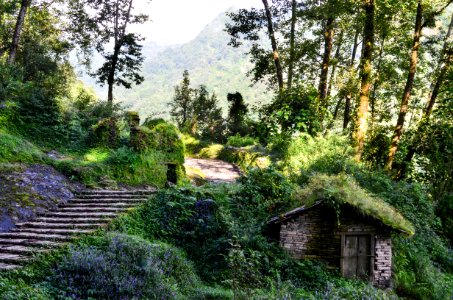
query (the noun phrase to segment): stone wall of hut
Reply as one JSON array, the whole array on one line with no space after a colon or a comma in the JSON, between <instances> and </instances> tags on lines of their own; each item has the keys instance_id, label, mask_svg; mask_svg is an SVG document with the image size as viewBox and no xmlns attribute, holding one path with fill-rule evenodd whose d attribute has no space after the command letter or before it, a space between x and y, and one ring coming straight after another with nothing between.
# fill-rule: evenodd
<instances>
[{"instance_id":1,"label":"stone wall of hut","mask_svg":"<svg viewBox=\"0 0 453 300\"><path fill-rule=\"evenodd\" d=\"M371 279L374 285L385 288L390 286L391 282L391 258L392 254L391 245L390 232L386 229L378 222L360 215L352 209L342 209L339 220L333 210L319 204L318 206L311 208L288 220L281 223L280 232L280 244L285 249L295 258L321 259L327 262L329 266L340 268L341 256L341 235L355 233L369 233L373 241L373 246L372 252L374 256Z\"/></svg>"}]
</instances>

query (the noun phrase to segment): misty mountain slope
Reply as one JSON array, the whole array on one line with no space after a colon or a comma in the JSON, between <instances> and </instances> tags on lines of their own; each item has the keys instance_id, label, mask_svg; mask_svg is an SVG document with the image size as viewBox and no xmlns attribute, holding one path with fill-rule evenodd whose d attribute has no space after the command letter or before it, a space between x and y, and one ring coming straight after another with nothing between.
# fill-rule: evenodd
<instances>
[{"instance_id":1,"label":"misty mountain slope","mask_svg":"<svg viewBox=\"0 0 453 300\"><path fill-rule=\"evenodd\" d=\"M149 115L169 116L169 103L172 99L175 87L182 79L182 74L185 69L189 70L192 86L196 87L201 84L205 84L210 92L215 92L219 99L220 104L226 114L227 102L226 97L227 93L239 91L243 96L246 102L250 104L268 102L271 96L266 94L266 89L262 83L251 87L251 80L245 75L251 67L246 54L248 50L247 46L236 48L228 47L229 36L224 30L228 17L224 13L204 28L202 32L192 41L183 45L167 47L151 57L147 57L143 69L145 80L142 84L129 90L118 88L114 91L116 99L123 102L129 109L139 111L142 116ZM144 53L147 53L147 44L144 44Z\"/></svg>"}]
</instances>

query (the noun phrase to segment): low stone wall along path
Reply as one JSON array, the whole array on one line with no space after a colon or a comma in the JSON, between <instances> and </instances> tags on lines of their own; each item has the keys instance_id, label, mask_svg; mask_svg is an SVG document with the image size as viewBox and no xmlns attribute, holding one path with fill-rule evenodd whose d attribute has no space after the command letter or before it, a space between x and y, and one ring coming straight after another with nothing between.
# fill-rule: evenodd
<instances>
[{"instance_id":1,"label":"low stone wall along path","mask_svg":"<svg viewBox=\"0 0 453 300\"><path fill-rule=\"evenodd\" d=\"M16 224L17 226L11 232L0 233L0 271L14 269L18 268L32 259L34 254L42 252L59 246L72 240L78 235L92 232L108 224L111 220L127 210L135 207L146 200L155 191L147 190L125 191L97 190L87 190L77 194L75 198L60 206L55 210L47 212L33 220L28 222Z\"/></svg>"}]
</instances>

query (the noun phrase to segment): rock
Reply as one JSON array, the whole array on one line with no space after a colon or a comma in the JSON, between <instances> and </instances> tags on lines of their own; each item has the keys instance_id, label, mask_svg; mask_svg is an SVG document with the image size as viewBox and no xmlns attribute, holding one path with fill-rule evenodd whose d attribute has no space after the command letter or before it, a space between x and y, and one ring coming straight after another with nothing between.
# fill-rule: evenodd
<instances>
[{"instance_id":1,"label":"rock","mask_svg":"<svg viewBox=\"0 0 453 300\"><path fill-rule=\"evenodd\" d=\"M21 168L11 169L4 172L0 171L1 182L0 187L0 232L7 231L14 227L13 221L24 222L34 217L39 213L56 207L60 203L64 203L73 197L72 190L76 190L81 188L70 183L65 177L49 166L43 165L32 165Z\"/></svg>"}]
</instances>

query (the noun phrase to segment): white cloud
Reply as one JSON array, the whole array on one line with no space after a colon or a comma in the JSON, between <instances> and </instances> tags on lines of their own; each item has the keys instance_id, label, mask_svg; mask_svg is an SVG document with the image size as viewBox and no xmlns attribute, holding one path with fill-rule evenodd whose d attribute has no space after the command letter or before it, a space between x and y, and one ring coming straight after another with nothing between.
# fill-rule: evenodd
<instances>
[{"instance_id":1,"label":"white cloud","mask_svg":"<svg viewBox=\"0 0 453 300\"><path fill-rule=\"evenodd\" d=\"M193 39L203 28L207 24L214 19L217 15L231 7L243 8L254 7L261 7L261 0L154 0L150 1L144 0L136 0L135 7L137 12L148 14L152 21L133 29L141 33L146 37L148 41L154 41L160 44L178 44L185 43Z\"/></svg>"}]
</instances>

